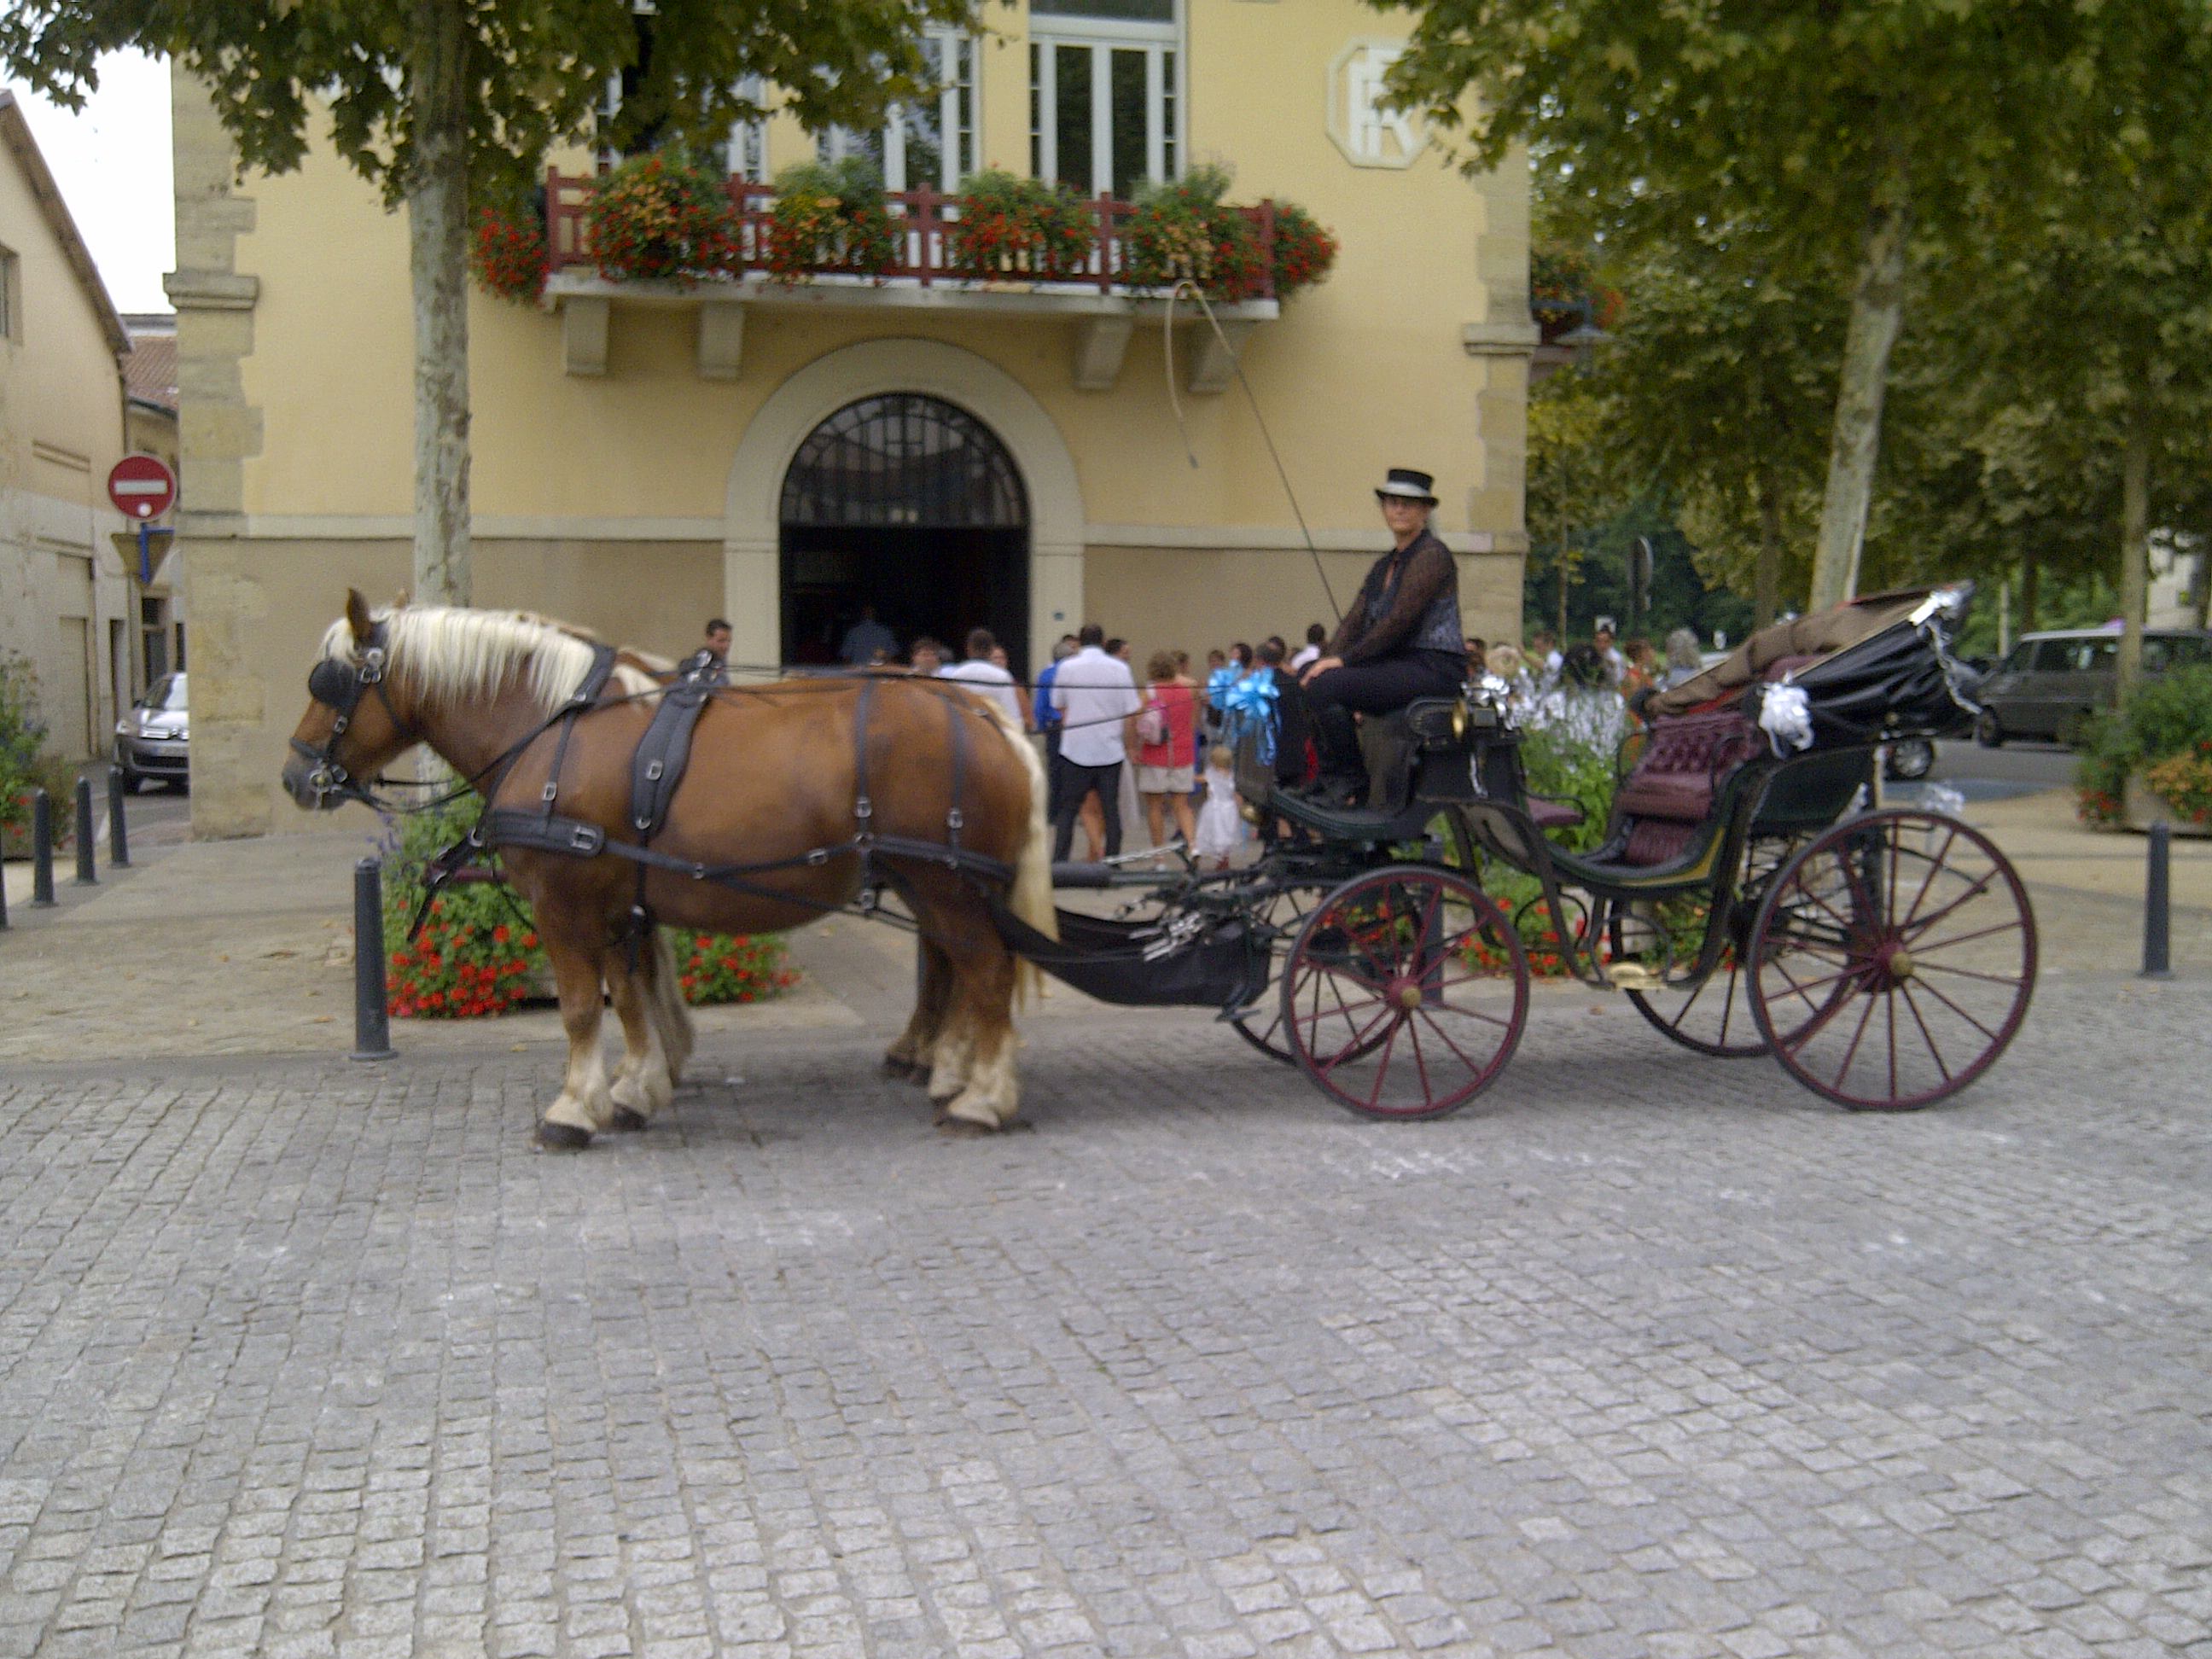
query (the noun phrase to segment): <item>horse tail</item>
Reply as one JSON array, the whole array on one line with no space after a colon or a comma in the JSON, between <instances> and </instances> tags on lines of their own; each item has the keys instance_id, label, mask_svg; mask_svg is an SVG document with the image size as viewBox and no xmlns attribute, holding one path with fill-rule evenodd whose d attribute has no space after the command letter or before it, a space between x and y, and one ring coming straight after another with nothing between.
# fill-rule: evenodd
<instances>
[{"instance_id":1,"label":"horse tail","mask_svg":"<svg viewBox=\"0 0 2212 1659\"><path fill-rule=\"evenodd\" d=\"M1018 725L994 699L976 698L1001 732L1023 765L1029 788L1028 828L1017 860L1010 908L1027 926L1053 940L1058 938L1052 876L1052 829L1046 814L1049 792L1042 763L1034 745ZM1017 988L1023 998L1042 988L1041 971L1025 959L1018 958Z\"/></svg>"}]
</instances>

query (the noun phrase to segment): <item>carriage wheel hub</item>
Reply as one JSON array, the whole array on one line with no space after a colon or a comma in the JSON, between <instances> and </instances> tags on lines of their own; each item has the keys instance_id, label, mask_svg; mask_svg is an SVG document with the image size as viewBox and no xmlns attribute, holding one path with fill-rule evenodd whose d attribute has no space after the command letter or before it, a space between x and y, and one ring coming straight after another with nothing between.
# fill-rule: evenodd
<instances>
[{"instance_id":1,"label":"carriage wheel hub","mask_svg":"<svg viewBox=\"0 0 2212 1659\"><path fill-rule=\"evenodd\" d=\"M1911 978L1915 971L1915 964L1911 953L1899 944L1890 946L1884 953L1881 964L1891 981L1900 982Z\"/></svg>"},{"instance_id":2,"label":"carriage wheel hub","mask_svg":"<svg viewBox=\"0 0 2212 1659\"><path fill-rule=\"evenodd\" d=\"M1424 994L1421 988L1417 982L1407 981L1398 986L1395 992L1395 1000L1401 1009L1410 1012L1423 1006Z\"/></svg>"}]
</instances>

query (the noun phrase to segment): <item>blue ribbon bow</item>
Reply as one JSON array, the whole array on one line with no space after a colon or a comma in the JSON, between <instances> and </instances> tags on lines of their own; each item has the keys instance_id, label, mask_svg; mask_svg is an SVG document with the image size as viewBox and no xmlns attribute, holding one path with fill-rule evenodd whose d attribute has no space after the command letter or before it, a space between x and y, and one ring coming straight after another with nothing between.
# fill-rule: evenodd
<instances>
[{"instance_id":1,"label":"blue ribbon bow","mask_svg":"<svg viewBox=\"0 0 2212 1659\"><path fill-rule=\"evenodd\" d=\"M1248 726L1256 732L1260 761L1271 766L1274 761L1278 721L1275 704L1280 694L1274 672L1253 672L1237 681L1224 693L1227 719L1224 735L1233 752Z\"/></svg>"}]
</instances>

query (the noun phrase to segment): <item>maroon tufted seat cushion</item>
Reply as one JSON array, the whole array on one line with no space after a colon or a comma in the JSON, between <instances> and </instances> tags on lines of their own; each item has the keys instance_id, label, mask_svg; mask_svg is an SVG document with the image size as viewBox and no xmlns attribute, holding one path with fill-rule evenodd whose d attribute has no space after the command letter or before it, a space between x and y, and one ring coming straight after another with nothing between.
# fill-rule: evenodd
<instances>
[{"instance_id":1,"label":"maroon tufted seat cushion","mask_svg":"<svg viewBox=\"0 0 2212 1659\"><path fill-rule=\"evenodd\" d=\"M1626 860L1639 866L1662 862L1680 852L1689 839L1686 830L1677 834L1674 827L1699 824L1712 816L1718 787L1758 750L1758 729L1733 708L1655 720L1638 762L1616 795L1616 808L1631 824Z\"/></svg>"}]
</instances>

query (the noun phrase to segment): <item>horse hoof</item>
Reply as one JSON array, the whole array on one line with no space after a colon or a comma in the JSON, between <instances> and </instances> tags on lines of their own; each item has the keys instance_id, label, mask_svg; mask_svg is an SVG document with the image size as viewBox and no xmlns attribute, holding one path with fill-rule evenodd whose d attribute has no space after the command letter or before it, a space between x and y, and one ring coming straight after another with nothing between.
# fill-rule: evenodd
<instances>
[{"instance_id":1,"label":"horse hoof","mask_svg":"<svg viewBox=\"0 0 2212 1659\"><path fill-rule=\"evenodd\" d=\"M941 1134L954 1139L981 1139L994 1135L999 1132L996 1128L968 1120L951 1117L940 1115L935 1125Z\"/></svg>"},{"instance_id":2,"label":"horse hoof","mask_svg":"<svg viewBox=\"0 0 2212 1659\"><path fill-rule=\"evenodd\" d=\"M880 1072L884 1078L896 1079L912 1079L917 1068L913 1060L903 1056L886 1054L881 1062Z\"/></svg>"},{"instance_id":3,"label":"horse hoof","mask_svg":"<svg viewBox=\"0 0 2212 1659\"><path fill-rule=\"evenodd\" d=\"M614 1109L610 1127L615 1131L630 1133L643 1131L647 1127L648 1120L645 1115L628 1107L618 1106Z\"/></svg>"},{"instance_id":4,"label":"horse hoof","mask_svg":"<svg viewBox=\"0 0 2212 1659\"><path fill-rule=\"evenodd\" d=\"M545 1121L538 1125L536 1140L540 1149L560 1152L579 1152L586 1148L593 1137L591 1131L568 1124Z\"/></svg>"}]
</instances>

